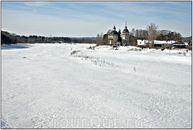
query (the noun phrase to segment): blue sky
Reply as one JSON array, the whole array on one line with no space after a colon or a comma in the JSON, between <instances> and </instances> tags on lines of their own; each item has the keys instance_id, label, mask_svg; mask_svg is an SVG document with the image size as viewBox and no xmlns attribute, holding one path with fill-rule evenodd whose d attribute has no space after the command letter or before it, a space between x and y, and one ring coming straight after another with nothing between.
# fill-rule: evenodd
<instances>
[{"instance_id":1,"label":"blue sky","mask_svg":"<svg viewBox=\"0 0 193 130\"><path fill-rule=\"evenodd\" d=\"M67 2L63 1L55 2L36 2L34 1L30 2L24 1L20 2L2 1L1 3L2 17L2 30L7 31L21 35L34 35L49 36L88 37L95 37L99 33L105 33L115 25L117 30L119 29L123 30L127 20L127 25L130 32L132 28L139 29L146 29L147 25L151 23L155 23L158 27L159 30L169 30L173 31L180 32L183 37L191 36L192 17L191 10L192 1L176 1L160 2L154 1L148 2L130 2L132 1L124 2Z\"/></svg>"}]
</instances>

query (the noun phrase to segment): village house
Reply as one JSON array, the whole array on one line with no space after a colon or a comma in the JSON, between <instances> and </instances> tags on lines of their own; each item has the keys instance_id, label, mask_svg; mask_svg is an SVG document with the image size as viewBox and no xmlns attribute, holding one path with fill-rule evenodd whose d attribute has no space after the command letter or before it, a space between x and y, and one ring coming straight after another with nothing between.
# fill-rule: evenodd
<instances>
[{"instance_id":1,"label":"village house","mask_svg":"<svg viewBox=\"0 0 193 130\"><path fill-rule=\"evenodd\" d=\"M174 48L185 48L187 46L185 44L180 41L176 42L173 44Z\"/></svg>"},{"instance_id":2,"label":"village house","mask_svg":"<svg viewBox=\"0 0 193 130\"><path fill-rule=\"evenodd\" d=\"M184 42L185 46L188 47L189 46L189 42Z\"/></svg>"},{"instance_id":3,"label":"village house","mask_svg":"<svg viewBox=\"0 0 193 130\"><path fill-rule=\"evenodd\" d=\"M145 40L137 40L137 46L140 47L144 47L142 48L146 47Z\"/></svg>"},{"instance_id":4,"label":"village house","mask_svg":"<svg viewBox=\"0 0 193 130\"><path fill-rule=\"evenodd\" d=\"M153 45L154 44L150 41L146 40L137 40L137 46L140 47L144 47L142 48L147 47L152 47Z\"/></svg>"},{"instance_id":5,"label":"village house","mask_svg":"<svg viewBox=\"0 0 193 130\"><path fill-rule=\"evenodd\" d=\"M154 47L154 43L151 41L144 41L146 47Z\"/></svg>"},{"instance_id":6,"label":"village house","mask_svg":"<svg viewBox=\"0 0 193 130\"><path fill-rule=\"evenodd\" d=\"M173 47L173 43L176 41L162 41L154 40L154 47L159 47L171 49Z\"/></svg>"},{"instance_id":7,"label":"village house","mask_svg":"<svg viewBox=\"0 0 193 130\"><path fill-rule=\"evenodd\" d=\"M192 48L192 42L191 40L188 44L188 46L191 46Z\"/></svg>"},{"instance_id":8,"label":"village house","mask_svg":"<svg viewBox=\"0 0 193 130\"><path fill-rule=\"evenodd\" d=\"M145 40L137 40L137 46L140 47L144 47L142 48L148 47L163 48L168 48L168 49L172 48L174 43L176 42L174 41L164 41L154 40L153 43L151 41Z\"/></svg>"}]
</instances>

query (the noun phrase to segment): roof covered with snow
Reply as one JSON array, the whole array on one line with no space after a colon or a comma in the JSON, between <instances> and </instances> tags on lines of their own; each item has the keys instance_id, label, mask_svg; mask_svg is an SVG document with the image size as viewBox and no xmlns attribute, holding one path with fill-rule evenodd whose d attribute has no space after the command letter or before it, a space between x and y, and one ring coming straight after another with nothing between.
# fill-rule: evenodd
<instances>
[{"instance_id":1,"label":"roof covered with snow","mask_svg":"<svg viewBox=\"0 0 193 130\"><path fill-rule=\"evenodd\" d=\"M145 42L147 42L147 40L137 40L137 45L145 45Z\"/></svg>"},{"instance_id":2,"label":"roof covered with snow","mask_svg":"<svg viewBox=\"0 0 193 130\"><path fill-rule=\"evenodd\" d=\"M164 41L154 40L154 44L172 44L176 42L174 41Z\"/></svg>"}]
</instances>

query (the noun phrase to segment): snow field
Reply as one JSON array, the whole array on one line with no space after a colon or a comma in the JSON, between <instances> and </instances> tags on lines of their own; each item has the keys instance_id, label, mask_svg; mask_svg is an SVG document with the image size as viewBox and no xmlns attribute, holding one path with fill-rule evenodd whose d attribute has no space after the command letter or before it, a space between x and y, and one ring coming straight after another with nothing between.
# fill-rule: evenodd
<instances>
[{"instance_id":1,"label":"snow field","mask_svg":"<svg viewBox=\"0 0 193 130\"><path fill-rule=\"evenodd\" d=\"M87 49L94 44L36 44L26 45L18 44L9 46L2 44L2 128L191 128L191 51L181 50L168 50L142 49L135 47L119 47L119 50L113 50L108 46L100 46L93 49ZM72 51L76 51L75 53L71 55Z\"/></svg>"}]
</instances>

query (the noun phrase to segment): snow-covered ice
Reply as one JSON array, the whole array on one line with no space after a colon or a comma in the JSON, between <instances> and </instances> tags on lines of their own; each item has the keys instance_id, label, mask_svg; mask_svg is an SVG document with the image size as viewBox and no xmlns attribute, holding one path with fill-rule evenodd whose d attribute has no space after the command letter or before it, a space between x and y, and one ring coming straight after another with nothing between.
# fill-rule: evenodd
<instances>
[{"instance_id":1,"label":"snow-covered ice","mask_svg":"<svg viewBox=\"0 0 193 130\"><path fill-rule=\"evenodd\" d=\"M2 45L2 114L1 124L3 128L191 128L191 51L186 52L186 49L178 50L169 50L165 49L164 51L146 48L142 49L130 46L126 47L120 47L117 51L108 46L100 46L93 49L87 49L94 44L17 44L15 45Z\"/></svg>"}]
</instances>

